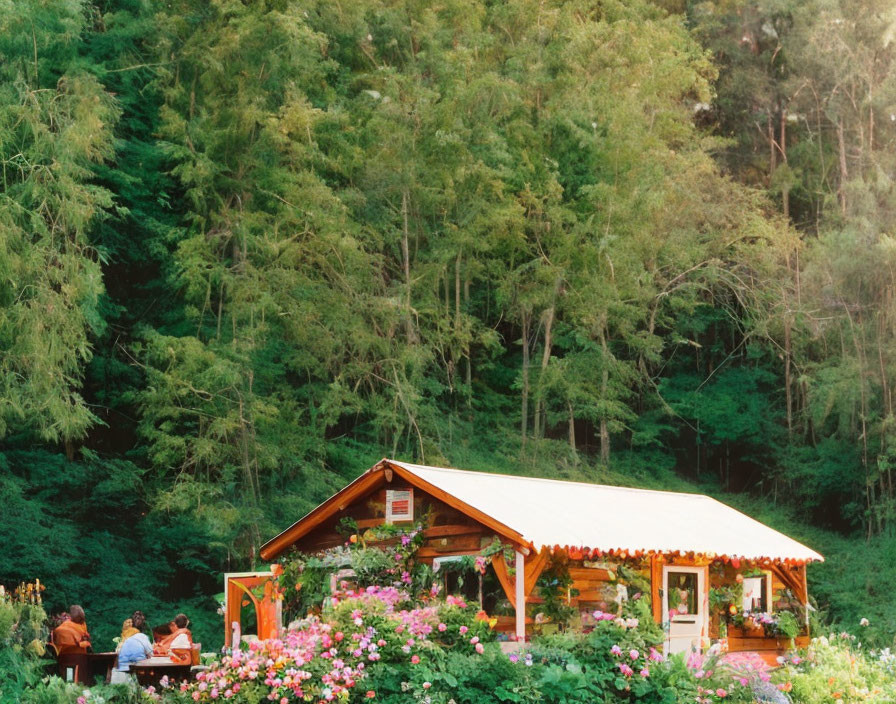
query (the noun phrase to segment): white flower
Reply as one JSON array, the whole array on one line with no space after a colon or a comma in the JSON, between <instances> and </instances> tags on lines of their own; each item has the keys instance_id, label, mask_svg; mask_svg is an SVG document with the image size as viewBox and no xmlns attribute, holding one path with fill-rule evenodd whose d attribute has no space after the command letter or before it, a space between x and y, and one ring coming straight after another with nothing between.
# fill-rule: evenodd
<instances>
[{"instance_id":1,"label":"white flower","mask_svg":"<svg viewBox=\"0 0 896 704\"><path fill-rule=\"evenodd\" d=\"M860 626L865 627L869 626L870 624L869 620L866 618L862 618L860 621Z\"/></svg>"}]
</instances>

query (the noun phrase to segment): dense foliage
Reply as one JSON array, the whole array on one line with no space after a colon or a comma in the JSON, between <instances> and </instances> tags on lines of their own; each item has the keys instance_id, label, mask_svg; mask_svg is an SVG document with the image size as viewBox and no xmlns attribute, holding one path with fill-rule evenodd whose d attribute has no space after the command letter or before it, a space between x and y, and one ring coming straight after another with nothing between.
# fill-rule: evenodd
<instances>
[{"instance_id":1,"label":"dense foliage","mask_svg":"<svg viewBox=\"0 0 896 704\"><path fill-rule=\"evenodd\" d=\"M665 657L654 647L658 642L651 623L597 612L591 631L537 638L525 651L500 652L487 623L475 617L475 609L456 597L414 599L409 592L393 587L373 587L334 595L320 614L293 623L282 639L253 642L221 656L189 682L162 681L159 688L66 684L57 677L31 677L24 688L15 689L12 679L0 677L0 700L49 704L186 704L225 701L241 704L308 702L360 702L454 704L551 704L639 702L643 704L736 704L840 701L850 703L891 701L896 692L891 651L867 651L855 637L842 633L814 639L807 653L788 658L776 672L747 660L727 659L717 654ZM13 667L36 669L35 653L19 654ZM0 662L0 675L13 675L9 662ZM8 627L0 636L5 642L11 637Z\"/></svg>"},{"instance_id":2,"label":"dense foliage","mask_svg":"<svg viewBox=\"0 0 896 704\"><path fill-rule=\"evenodd\" d=\"M108 645L124 616L141 607L155 624L182 610L192 615L197 640L216 645L222 634L214 600L222 570L252 565L262 542L382 455L491 470L679 488L688 479L749 506L779 526L797 506L811 523L847 537L788 526L830 555L833 568L809 574L825 611L850 625L873 608L880 641L896 631L879 576L856 558L852 538L865 536L875 565L892 570L894 329L892 275L894 91L892 66L896 17L884 0L501 1L329 0L0 0L0 487L1 583L46 575L53 610L82 601L99 642Z\"/></svg>"}]
</instances>

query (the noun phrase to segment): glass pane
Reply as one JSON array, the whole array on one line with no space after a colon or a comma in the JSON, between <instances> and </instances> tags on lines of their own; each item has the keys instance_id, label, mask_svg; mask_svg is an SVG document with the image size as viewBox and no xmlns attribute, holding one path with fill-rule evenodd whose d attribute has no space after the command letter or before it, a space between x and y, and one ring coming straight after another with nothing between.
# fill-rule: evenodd
<instances>
[{"instance_id":1,"label":"glass pane","mask_svg":"<svg viewBox=\"0 0 896 704\"><path fill-rule=\"evenodd\" d=\"M670 612L670 617L698 614L699 610L698 603L698 574L691 572L680 572L670 571L667 575L668 600Z\"/></svg>"},{"instance_id":2,"label":"glass pane","mask_svg":"<svg viewBox=\"0 0 896 704\"><path fill-rule=\"evenodd\" d=\"M742 607L745 612L761 612L766 611L765 602L765 592L766 580L764 576L743 578L743 598Z\"/></svg>"}]
</instances>

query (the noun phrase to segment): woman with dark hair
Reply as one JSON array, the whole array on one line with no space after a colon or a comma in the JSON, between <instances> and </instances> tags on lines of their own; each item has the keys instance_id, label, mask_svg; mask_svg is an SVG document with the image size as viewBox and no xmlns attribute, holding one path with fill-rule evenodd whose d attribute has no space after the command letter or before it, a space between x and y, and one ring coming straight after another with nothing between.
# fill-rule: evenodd
<instances>
[{"instance_id":1,"label":"woman with dark hair","mask_svg":"<svg viewBox=\"0 0 896 704\"><path fill-rule=\"evenodd\" d=\"M188 628L189 620L185 614L180 613L169 624L170 630L169 634L158 641L154 649L156 655L168 655L174 662L190 664L192 658L193 638Z\"/></svg>"},{"instance_id":2,"label":"woman with dark hair","mask_svg":"<svg viewBox=\"0 0 896 704\"><path fill-rule=\"evenodd\" d=\"M131 618L129 626L125 626L122 633L122 641L116 665L112 673L111 684L130 682L133 678L129 673L131 665L136 662L152 657L152 645L144 632L146 620L142 612L136 610Z\"/></svg>"}]
</instances>

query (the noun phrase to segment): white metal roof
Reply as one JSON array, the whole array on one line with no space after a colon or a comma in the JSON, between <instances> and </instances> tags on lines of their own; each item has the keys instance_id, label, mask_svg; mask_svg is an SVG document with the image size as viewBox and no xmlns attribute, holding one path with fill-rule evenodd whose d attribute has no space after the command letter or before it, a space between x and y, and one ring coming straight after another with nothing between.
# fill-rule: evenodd
<instances>
[{"instance_id":1,"label":"white metal roof","mask_svg":"<svg viewBox=\"0 0 896 704\"><path fill-rule=\"evenodd\" d=\"M779 532L706 495L636 489L585 483L486 473L410 464L389 459L389 463L397 465L521 534L536 546L584 547L606 551L612 550L713 553L746 559L768 558L777 560L824 561L820 554Z\"/></svg>"}]
</instances>

